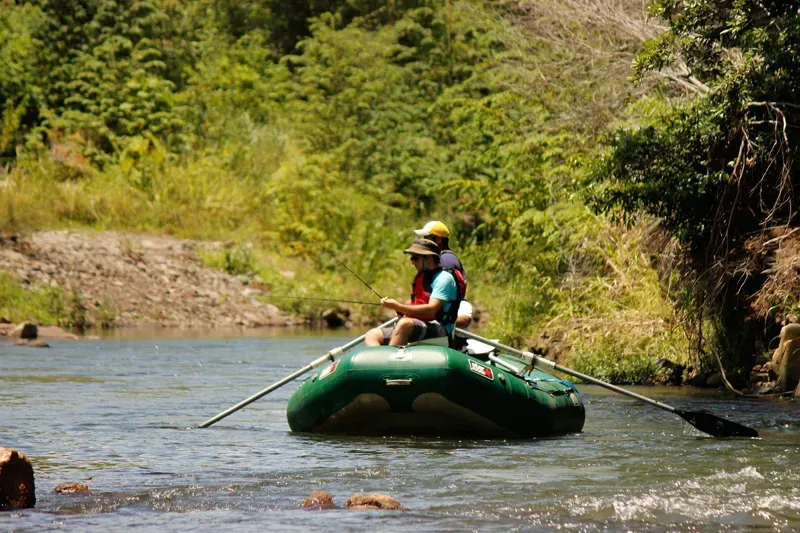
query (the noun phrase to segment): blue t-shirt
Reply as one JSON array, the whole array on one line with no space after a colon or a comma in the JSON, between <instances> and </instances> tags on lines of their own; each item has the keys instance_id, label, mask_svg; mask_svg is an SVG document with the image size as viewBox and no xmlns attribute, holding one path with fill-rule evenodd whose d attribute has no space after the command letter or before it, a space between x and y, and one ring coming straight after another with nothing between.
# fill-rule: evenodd
<instances>
[{"instance_id":1,"label":"blue t-shirt","mask_svg":"<svg viewBox=\"0 0 800 533\"><path fill-rule=\"evenodd\" d=\"M443 309L445 313L449 311L450 307L457 299L458 294L457 289L456 282L452 274L446 271L442 271L437 274L432 283L432 287L430 297L444 302ZM452 332L454 324L446 324L444 327L448 333Z\"/></svg>"}]
</instances>

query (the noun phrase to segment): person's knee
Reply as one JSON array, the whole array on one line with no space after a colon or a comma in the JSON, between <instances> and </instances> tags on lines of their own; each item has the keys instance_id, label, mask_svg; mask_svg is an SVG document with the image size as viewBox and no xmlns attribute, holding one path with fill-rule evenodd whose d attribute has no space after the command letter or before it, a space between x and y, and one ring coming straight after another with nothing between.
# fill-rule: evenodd
<instances>
[{"instance_id":1,"label":"person's knee","mask_svg":"<svg viewBox=\"0 0 800 533\"><path fill-rule=\"evenodd\" d=\"M455 323L456 327L463 329L467 328L471 325L472 319L470 316L464 315L459 315L457 318Z\"/></svg>"},{"instance_id":2,"label":"person's knee","mask_svg":"<svg viewBox=\"0 0 800 533\"><path fill-rule=\"evenodd\" d=\"M389 344L393 346L406 344L414 329L414 320L407 318L402 318L396 325L392 334Z\"/></svg>"},{"instance_id":3,"label":"person's knee","mask_svg":"<svg viewBox=\"0 0 800 533\"><path fill-rule=\"evenodd\" d=\"M380 346L382 343L384 335L380 328L373 328L367 332L364 342L366 346Z\"/></svg>"},{"instance_id":4,"label":"person's knee","mask_svg":"<svg viewBox=\"0 0 800 533\"><path fill-rule=\"evenodd\" d=\"M397 323L395 327L395 332L401 331L404 332L408 332L412 331L415 325L413 319L406 317L400 319Z\"/></svg>"}]
</instances>

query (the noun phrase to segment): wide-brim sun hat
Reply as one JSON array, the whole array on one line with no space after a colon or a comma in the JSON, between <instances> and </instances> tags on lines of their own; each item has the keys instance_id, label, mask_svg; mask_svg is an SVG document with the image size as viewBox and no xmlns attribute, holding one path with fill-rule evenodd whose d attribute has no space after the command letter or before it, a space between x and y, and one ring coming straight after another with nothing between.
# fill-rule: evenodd
<instances>
[{"instance_id":1,"label":"wide-brim sun hat","mask_svg":"<svg viewBox=\"0 0 800 533\"><path fill-rule=\"evenodd\" d=\"M440 237L449 238L450 232L446 225L439 221L429 221L422 229L414 230L415 234L421 237L426 237L430 235L434 235Z\"/></svg>"},{"instance_id":2,"label":"wide-brim sun hat","mask_svg":"<svg viewBox=\"0 0 800 533\"><path fill-rule=\"evenodd\" d=\"M429 255L439 257L438 248L436 243L427 239L416 239L410 247L404 250L404 253L422 255Z\"/></svg>"}]
</instances>

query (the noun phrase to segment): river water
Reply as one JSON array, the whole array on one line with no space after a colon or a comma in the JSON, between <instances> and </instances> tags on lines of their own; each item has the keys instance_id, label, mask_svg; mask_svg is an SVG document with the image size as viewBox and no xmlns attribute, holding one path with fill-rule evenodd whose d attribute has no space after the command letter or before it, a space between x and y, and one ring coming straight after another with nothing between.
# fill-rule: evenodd
<instances>
[{"instance_id":1,"label":"river water","mask_svg":"<svg viewBox=\"0 0 800 533\"><path fill-rule=\"evenodd\" d=\"M20 450L31 458L36 475L37 508L0 514L0 531L113 531L134 526L137 531L213 531L231 528L241 531L557 531L597 532L799 531L800 523L800 402L736 400L713 393L665 388L632 388L638 392L686 410L706 409L759 430L760 439L716 439L704 436L675 416L596 387L580 386L588 407L584 432L566 437L526 441L453 440L424 438L372 438L307 436L290 433L285 416L286 403L302 377L205 430L191 428L349 340L345 337L299 335L267 338L220 338L54 342L49 350L0 345L0 445ZM340 506L354 493L380 492L396 497L409 511L306 511L298 507L309 493L319 489L329 491ZM89 485L90 495L54 494L54 486L71 480Z\"/></svg>"}]
</instances>

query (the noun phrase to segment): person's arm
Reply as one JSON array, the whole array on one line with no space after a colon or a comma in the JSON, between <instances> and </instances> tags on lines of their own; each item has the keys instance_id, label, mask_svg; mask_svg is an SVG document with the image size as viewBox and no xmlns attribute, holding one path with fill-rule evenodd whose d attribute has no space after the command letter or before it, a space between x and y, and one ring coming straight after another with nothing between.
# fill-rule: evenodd
<instances>
[{"instance_id":1,"label":"person's arm","mask_svg":"<svg viewBox=\"0 0 800 533\"><path fill-rule=\"evenodd\" d=\"M381 302L383 306L396 311L402 314L407 315L435 316L444 304L444 301L431 297L428 303L424 304L403 304L391 298L383 298Z\"/></svg>"}]
</instances>

